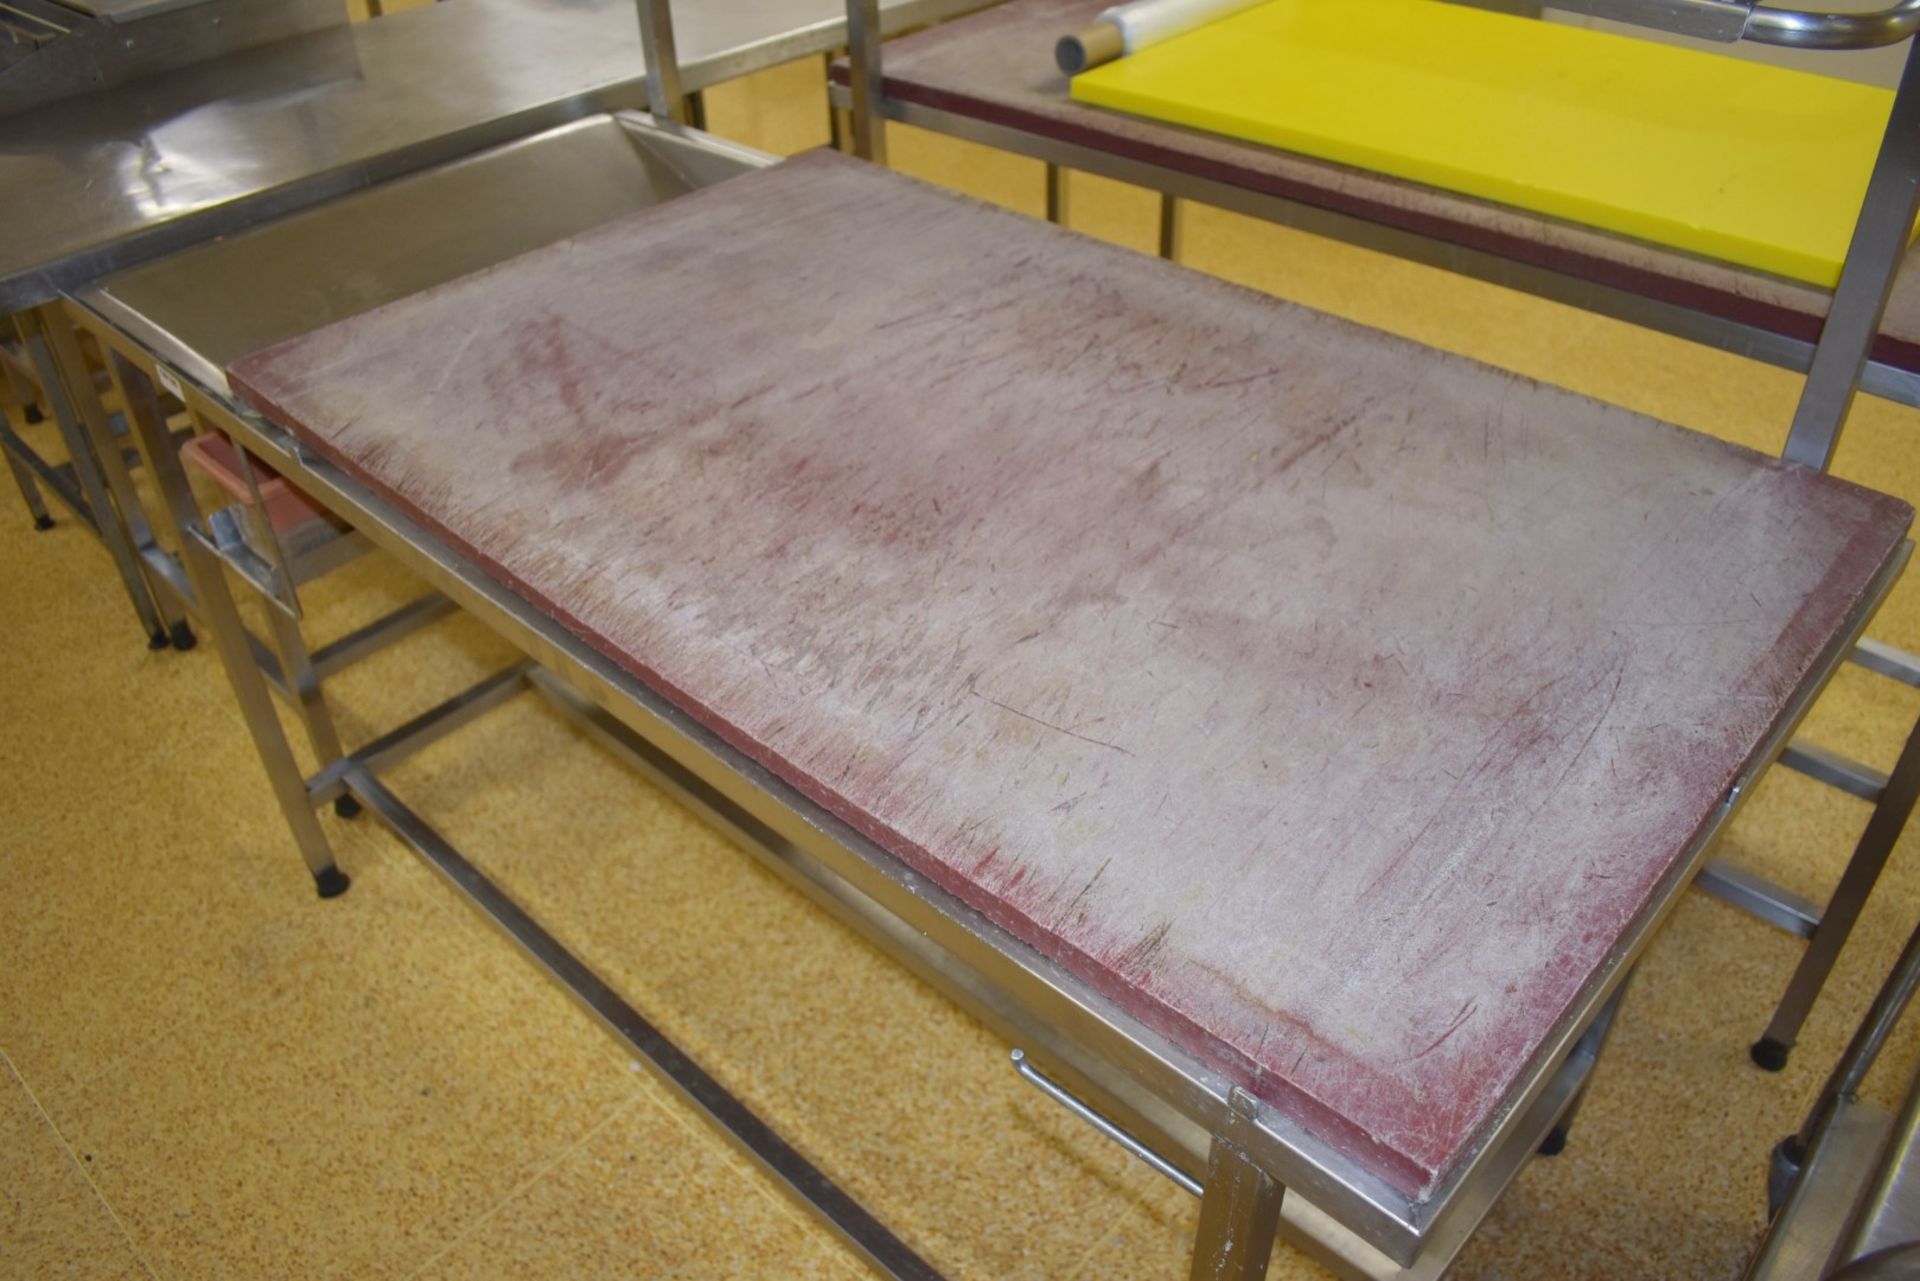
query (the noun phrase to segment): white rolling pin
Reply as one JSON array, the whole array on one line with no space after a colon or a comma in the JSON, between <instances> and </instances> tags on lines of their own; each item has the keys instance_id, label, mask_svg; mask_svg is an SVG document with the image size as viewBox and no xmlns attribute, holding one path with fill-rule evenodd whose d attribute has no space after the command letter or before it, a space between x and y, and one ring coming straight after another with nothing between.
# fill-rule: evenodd
<instances>
[{"instance_id":1,"label":"white rolling pin","mask_svg":"<svg viewBox=\"0 0 1920 1281\"><path fill-rule=\"evenodd\" d=\"M1133 0L1104 9L1090 26L1061 38L1056 46L1056 60L1061 70L1071 76L1179 35L1262 2L1258 0Z\"/></svg>"}]
</instances>

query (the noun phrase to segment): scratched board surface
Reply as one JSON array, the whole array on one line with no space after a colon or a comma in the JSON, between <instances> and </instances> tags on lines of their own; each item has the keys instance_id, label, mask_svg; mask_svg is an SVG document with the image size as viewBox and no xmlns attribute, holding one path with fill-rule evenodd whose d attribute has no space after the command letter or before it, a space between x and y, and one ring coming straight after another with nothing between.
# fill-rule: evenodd
<instances>
[{"instance_id":1,"label":"scratched board surface","mask_svg":"<svg viewBox=\"0 0 1920 1281\"><path fill-rule=\"evenodd\" d=\"M701 192L236 362L230 375L249 400L459 545L618 662L866 834L1406 1192L1420 1196L1472 1151L1530 1058L1661 884L1898 543L1912 512L1896 500L1002 212L824 152Z\"/></svg>"}]
</instances>

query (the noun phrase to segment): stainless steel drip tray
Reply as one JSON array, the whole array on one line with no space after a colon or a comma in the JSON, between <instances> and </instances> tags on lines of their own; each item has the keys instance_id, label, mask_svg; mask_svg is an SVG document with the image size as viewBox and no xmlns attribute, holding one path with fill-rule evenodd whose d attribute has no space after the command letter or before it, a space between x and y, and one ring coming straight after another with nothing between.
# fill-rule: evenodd
<instances>
[{"instance_id":1,"label":"stainless steel drip tray","mask_svg":"<svg viewBox=\"0 0 1920 1281\"><path fill-rule=\"evenodd\" d=\"M642 113L592 116L471 157L352 194L315 208L115 274L76 299L148 348L163 362L208 388L225 393L224 366L241 356L481 269L774 161L773 157L690 130L662 128Z\"/></svg>"}]
</instances>

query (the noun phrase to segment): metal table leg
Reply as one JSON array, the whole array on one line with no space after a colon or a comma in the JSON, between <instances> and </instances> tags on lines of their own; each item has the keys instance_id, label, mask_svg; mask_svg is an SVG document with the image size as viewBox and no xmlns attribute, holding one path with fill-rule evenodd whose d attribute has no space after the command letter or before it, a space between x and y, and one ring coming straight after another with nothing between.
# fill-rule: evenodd
<instances>
[{"instance_id":1,"label":"metal table leg","mask_svg":"<svg viewBox=\"0 0 1920 1281\"><path fill-rule=\"evenodd\" d=\"M272 630L274 647L279 657L283 676L296 699L317 761L330 762L344 755L332 717L323 695L320 682L298 622L270 602L265 609Z\"/></svg>"},{"instance_id":2,"label":"metal table leg","mask_svg":"<svg viewBox=\"0 0 1920 1281\"><path fill-rule=\"evenodd\" d=\"M90 378L77 371L87 370L76 332L63 316L49 314L45 319L45 331L60 368L77 372L65 385L77 418L90 443L94 460L119 516L120 530L137 558L155 543L146 514L133 482L121 444L113 434L106 410ZM155 612L170 643L178 650L190 650L196 642L179 602L149 575L143 574ZM164 420L151 396L137 404L110 358L109 374L130 423L136 412L147 412L164 427Z\"/></svg>"},{"instance_id":3,"label":"metal table leg","mask_svg":"<svg viewBox=\"0 0 1920 1281\"><path fill-rule=\"evenodd\" d=\"M322 687L322 680L298 621L275 602L267 600L264 609L270 626L283 680L296 703L316 759L324 764L340 760L346 755ZM356 797L348 793L335 797L333 805L336 816L353 819L363 810ZM265 524L264 514L256 519Z\"/></svg>"},{"instance_id":4,"label":"metal table leg","mask_svg":"<svg viewBox=\"0 0 1920 1281\"><path fill-rule=\"evenodd\" d=\"M31 475L10 451L0 447L0 455L4 455L13 479L34 522L35 529L43 531L51 528L54 522Z\"/></svg>"},{"instance_id":5,"label":"metal table leg","mask_svg":"<svg viewBox=\"0 0 1920 1281\"><path fill-rule=\"evenodd\" d=\"M0 357L0 385L9 388L12 399L23 407L23 418L28 425L36 425L44 421L44 413L40 406L37 384L29 382L30 375L10 360ZM23 353L25 349L24 336L16 315L0 316L0 342L10 335Z\"/></svg>"},{"instance_id":6,"label":"metal table leg","mask_svg":"<svg viewBox=\"0 0 1920 1281\"><path fill-rule=\"evenodd\" d=\"M843 125L843 113L835 106L831 89L833 64L840 56L845 56L846 51L843 47L826 51L822 56L823 74L822 84L827 86L826 103L829 146L832 150L839 152L846 150L846 131Z\"/></svg>"},{"instance_id":7,"label":"metal table leg","mask_svg":"<svg viewBox=\"0 0 1920 1281\"><path fill-rule=\"evenodd\" d=\"M1211 1144L1190 1276L1193 1281L1260 1281L1266 1274L1280 1219L1284 1189L1229 1141L1216 1136ZM1236 1089L1234 1100L1236 1108L1245 1096Z\"/></svg>"},{"instance_id":8,"label":"metal table leg","mask_svg":"<svg viewBox=\"0 0 1920 1281\"><path fill-rule=\"evenodd\" d=\"M1750 1048L1754 1063L1773 1072L1785 1067L1802 1024L1831 971L1920 796L1920 723L1916 723L1861 837L1764 1036Z\"/></svg>"},{"instance_id":9,"label":"metal table leg","mask_svg":"<svg viewBox=\"0 0 1920 1281\"><path fill-rule=\"evenodd\" d=\"M1183 221L1181 202L1177 197L1164 192L1159 195L1156 251L1158 256L1169 261L1178 261ZM1045 219L1050 223L1064 227L1069 226L1069 168L1049 161L1045 166Z\"/></svg>"},{"instance_id":10,"label":"metal table leg","mask_svg":"<svg viewBox=\"0 0 1920 1281\"><path fill-rule=\"evenodd\" d=\"M1572 1052L1572 1056L1584 1056L1590 1063L1578 1087L1537 1149L1539 1155L1546 1157L1558 1156L1564 1150L1572 1127L1592 1085L1593 1071L1603 1054L1612 1032L1622 1000L1637 970L1637 965L1622 980L1589 1026Z\"/></svg>"},{"instance_id":11,"label":"metal table leg","mask_svg":"<svg viewBox=\"0 0 1920 1281\"><path fill-rule=\"evenodd\" d=\"M645 62L648 71L647 86L649 111L658 121L682 124L689 123L689 106L687 95L683 92L672 22L667 0L636 0Z\"/></svg>"},{"instance_id":12,"label":"metal table leg","mask_svg":"<svg viewBox=\"0 0 1920 1281\"><path fill-rule=\"evenodd\" d=\"M211 633L230 684L278 802L322 898L334 897L346 891L351 880L337 868L330 845L310 802L307 785L281 727L264 677L256 664L246 632L219 561L186 531L201 520L185 472L163 425L157 428L150 415L130 415L142 455L162 495L162 511L193 587L203 624Z\"/></svg>"},{"instance_id":13,"label":"metal table leg","mask_svg":"<svg viewBox=\"0 0 1920 1281\"><path fill-rule=\"evenodd\" d=\"M53 521L30 471L9 451L0 449L5 454L10 471L37 529L44 530L52 527ZM23 416L38 413L33 397L20 385L20 379L5 353L0 353L0 412L7 403L22 406ZM4 336L4 330L12 328L11 318L0 318L0 336ZM36 420L28 416L29 423Z\"/></svg>"},{"instance_id":14,"label":"metal table leg","mask_svg":"<svg viewBox=\"0 0 1920 1281\"><path fill-rule=\"evenodd\" d=\"M96 531L111 555L134 610L148 636L150 648L159 649L170 643L132 545L107 493L90 446L67 395L60 364L50 344L40 312L22 314L20 322L27 353L62 436ZM76 378L88 377L85 368L74 371Z\"/></svg>"},{"instance_id":15,"label":"metal table leg","mask_svg":"<svg viewBox=\"0 0 1920 1281\"><path fill-rule=\"evenodd\" d=\"M1876 336L1920 207L1920 39L1912 42L1882 143L1829 313L1811 362L1783 457L1824 471L1830 463Z\"/></svg>"},{"instance_id":16,"label":"metal table leg","mask_svg":"<svg viewBox=\"0 0 1920 1281\"><path fill-rule=\"evenodd\" d=\"M1045 167L1046 196L1045 201L1045 220L1055 225L1065 227L1068 223L1068 171L1062 166L1049 162Z\"/></svg>"},{"instance_id":17,"label":"metal table leg","mask_svg":"<svg viewBox=\"0 0 1920 1281\"><path fill-rule=\"evenodd\" d=\"M159 548L121 452L115 447L101 458L101 468L116 499L120 503L130 539L143 558ZM143 417L161 439L171 435L150 382L143 376L129 377L134 372L117 353L109 353L107 362L110 381L131 425ZM192 650L198 642L187 619L186 603L149 567L149 581L152 585L155 604L176 650Z\"/></svg>"},{"instance_id":18,"label":"metal table leg","mask_svg":"<svg viewBox=\"0 0 1920 1281\"><path fill-rule=\"evenodd\" d=\"M883 88L879 0L848 0L849 85L854 154L881 166L887 165Z\"/></svg>"}]
</instances>

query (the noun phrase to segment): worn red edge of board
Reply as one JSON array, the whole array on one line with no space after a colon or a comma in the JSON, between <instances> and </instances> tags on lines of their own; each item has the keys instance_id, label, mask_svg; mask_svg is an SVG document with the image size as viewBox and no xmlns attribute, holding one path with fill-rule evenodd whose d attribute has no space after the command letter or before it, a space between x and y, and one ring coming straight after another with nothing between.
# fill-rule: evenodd
<instances>
[{"instance_id":1,"label":"worn red edge of board","mask_svg":"<svg viewBox=\"0 0 1920 1281\"><path fill-rule=\"evenodd\" d=\"M915 82L884 77L884 97L1021 132L1426 237L1641 298L1695 312L1809 344L1818 343L1825 317L1633 265L1519 237L1502 231L1287 178L1251 167L1225 164L1198 155ZM1920 372L1920 344L1881 331L1871 345L1870 360L1907 372ZM1418 185L1290 152L1281 153L1298 160L1410 186ZM840 58L829 69L834 85L850 85L848 63ZM1420 187L1452 198L1504 209L1516 209L1437 188ZM1101 108L1083 107L1093 119L1103 114ZM1190 132L1180 126L1163 125L1169 132ZM1671 254L1689 256L1665 246L1653 246ZM1279 151L1246 142L1248 148Z\"/></svg>"},{"instance_id":2,"label":"worn red edge of board","mask_svg":"<svg viewBox=\"0 0 1920 1281\"><path fill-rule=\"evenodd\" d=\"M532 585L526 583L442 523L416 508L325 440L307 430L291 413L257 388L247 376L250 366L270 359L277 347L236 360L227 373L238 395L404 515L434 533L492 577L554 619L628 675L660 694L736 751L768 769L789 786L1049 960L1066 968L1077 980L1201 1062L1235 1079L1317 1141L1364 1164L1415 1205L1426 1200L1483 1147L1507 1110L1496 1108L1446 1168L1434 1169L1379 1140L1305 1090L1265 1072L1254 1061L1160 999L1123 984L1086 953L990 895L930 853L732 725L692 692L665 680L637 656L625 652ZM1902 540L1895 538L1877 562L1874 573L1848 591L1840 617L1854 617L1898 553ZM1718 800L1704 808L1683 849L1694 846L1711 825ZM1677 863L1628 929L1634 929L1684 869ZM1795 691L1803 691L1832 645L1815 652L1795 680ZM1756 755L1789 715L1796 700L1790 700L1755 749ZM1805 617L1808 601L1794 621Z\"/></svg>"}]
</instances>

